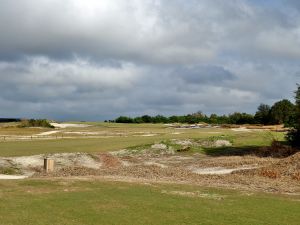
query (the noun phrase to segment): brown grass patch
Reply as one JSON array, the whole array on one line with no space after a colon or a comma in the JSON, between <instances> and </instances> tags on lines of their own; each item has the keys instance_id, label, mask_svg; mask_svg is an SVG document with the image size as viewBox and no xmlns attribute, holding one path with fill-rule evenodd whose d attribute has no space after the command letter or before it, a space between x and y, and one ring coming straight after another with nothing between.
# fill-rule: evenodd
<instances>
[{"instance_id":1,"label":"brown grass patch","mask_svg":"<svg viewBox=\"0 0 300 225\"><path fill-rule=\"evenodd\" d=\"M292 178L295 180L300 181L300 172L296 172L296 173L292 175Z\"/></svg>"},{"instance_id":2,"label":"brown grass patch","mask_svg":"<svg viewBox=\"0 0 300 225\"><path fill-rule=\"evenodd\" d=\"M272 179L276 179L281 177L280 172L275 170L267 169L261 169L259 173L260 176L267 177Z\"/></svg>"},{"instance_id":3,"label":"brown grass patch","mask_svg":"<svg viewBox=\"0 0 300 225\"><path fill-rule=\"evenodd\" d=\"M110 154L105 153L101 153L100 155L99 153L99 156L104 166L109 168L113 168L120 167L122 165L120 161L117 157L115 157Z\"/></svg>"}]
</instances>

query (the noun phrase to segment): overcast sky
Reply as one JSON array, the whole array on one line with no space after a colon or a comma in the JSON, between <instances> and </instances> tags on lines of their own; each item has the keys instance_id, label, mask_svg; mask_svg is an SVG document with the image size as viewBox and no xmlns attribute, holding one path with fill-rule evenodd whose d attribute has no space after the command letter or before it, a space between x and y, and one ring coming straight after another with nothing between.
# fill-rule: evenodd
<instances>
[{"instance_id":1,"label":"overcast sky","mask_svg":"<svg viewBox=\"0 0 300 225\"><path fill-rule=\"evenodd\" d=\"M179 115L198 111L221 114L239 111L253 113L261 102L271 104L283 98L293 99L293 92L300 81L300 0L122 0L0 0L0 117L15 117L46 118L62 120L97 120L112 119L120 115L136 116L146 114Z\"/></svg>"}]
</instances>

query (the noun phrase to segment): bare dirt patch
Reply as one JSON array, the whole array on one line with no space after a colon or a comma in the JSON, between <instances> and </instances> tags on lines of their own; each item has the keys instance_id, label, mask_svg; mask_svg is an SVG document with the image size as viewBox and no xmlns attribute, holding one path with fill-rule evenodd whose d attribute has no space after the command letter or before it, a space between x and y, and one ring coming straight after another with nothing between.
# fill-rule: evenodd
<instances>
[{"instance_id":1,"label":"bare dirt patch","mask_svg":"<svg viewBox=\"0 0 300 225\"><path fill-rule=\"evenodd\" d=\"M99 157L102 162L103 166L108 168L112 168L119 167L122 165L121 161L116 157L110 154L106 153L101 153L103 154L99 154Z\"/></svg>"}]
</instances>

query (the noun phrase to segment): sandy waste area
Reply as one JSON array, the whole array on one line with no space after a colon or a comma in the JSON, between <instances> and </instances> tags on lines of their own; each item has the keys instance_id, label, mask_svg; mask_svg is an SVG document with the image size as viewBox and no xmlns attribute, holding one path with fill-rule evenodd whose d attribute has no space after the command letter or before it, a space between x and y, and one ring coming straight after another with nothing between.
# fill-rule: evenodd
<instances>
[{"instance_id":1,"label":"sandy waste area","mask_svg":"<svg viewBox=\"0 0 300 225\"><path fill-rule=\"evenodd\" d=\"M164 143L156 143L140 149L123 149L118 151L94 154L82 153L63 153L17 157L0 157L0 168L15 168L15 174L0 174L0 179L23 179L29 177L47 178L66 177L70 178L75 177L88 177L92 179L103 179L118 180L132 182L158 182L181 183L213 187L221 187L251 191L277 192L279 193L300 194L300 153L282 159L266 157L259 157L254 155L234 156L210 156L200 153L196 153L185 151L181 152ZM46 173L43 169L43 161L45 157L52 158L55 163L55 170L51 173ZM172 141L177 145L181 145L184 150L194 143L190 140L174 140ZM212 145L230 145L224 140L218 140Z\"/></svg>"}]
</instances>

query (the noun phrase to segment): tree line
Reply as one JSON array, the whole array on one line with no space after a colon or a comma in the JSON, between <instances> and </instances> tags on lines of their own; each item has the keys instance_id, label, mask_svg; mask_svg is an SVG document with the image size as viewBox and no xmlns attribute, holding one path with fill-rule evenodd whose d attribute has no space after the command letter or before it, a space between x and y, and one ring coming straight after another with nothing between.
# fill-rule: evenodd
<instances>
[{"instance_id":1,"label":"tree line","mask_svg":"<svg viewBox=\"0 0 300 225\"><path fill-rule=\"evenodd\" d=\"M209 117L201 112L180 116L174 116L166 117L161 115L153 116L145 115L140 117L130 118L132 117L121 116L114 120L109 122L126 123L188 123L192 124L199 123L203 122L211 124L261 124L265 125L276 124L283 124L287 127L290 127L290 131L286 134L287 141L293 146L300 147L300 85L297 84L297 89L295 92L295 104L286 99L277 102L270 106L266 104L260 104L257 109L257 111L254 115L252 114L236 112L232 114L219 116L220 115L212 114Z\"/></svg>"},{"instance_id":2,"label":"tree line","mask_svg":"<svg viewBox=\"0 0 300 225\"><path fill-rule=\"evenodd\" d=\"M197 123L222 124L261 124L265 125L278 124L284 124L289 127L295 123L296 117L296 105L286 99L277 102L270 106L266 104L260 104L257 111L254 115L252 114L237 112L227 115L220 115L222 116L216 114L206 115L200 111L195 113L186 115L178 116L175 115L168 117L161 115L152 116L146 115L141 116L132 118L125 116L121 116L110 122L123 123L184 123L193 124Z\"/></svg>"}]
</instances>

